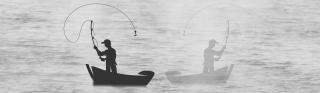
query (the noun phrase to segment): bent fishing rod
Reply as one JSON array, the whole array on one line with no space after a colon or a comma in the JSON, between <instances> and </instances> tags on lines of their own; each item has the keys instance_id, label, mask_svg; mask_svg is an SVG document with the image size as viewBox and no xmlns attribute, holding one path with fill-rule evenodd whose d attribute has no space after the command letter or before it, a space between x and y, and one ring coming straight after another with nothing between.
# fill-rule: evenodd
<instances>
[{"instance_id":1,"label":"bent fishing rod","mask_svg":"<svg viewBox=\"0 0 320 93\"><path fill-rule=\"evenodd\" d=\"M227 33L225 41L225 45L227 45L227 43L229 35L229 20L227 20L227 26L226 30L227 28Z\"/></svg>"},{"instance_id":2,"label":"bent fishing rod","mask_svg":"<svg viewBox=\"0 0 320 93\"><path fill-rule=\"evenodd\" d=\"M224 46L226 47L227 45L227 43L229 35L229 20L228 19L226 25L227 23L227 29L226 27L227 32L225 33L227 33ZM222 51L221 55L224 53ZM220 57L219 59L221 59L221 56Z\"/></svg>"},{"instance_id":3,"label":"bent fishing rod","mask_svg":"<svg viewBox=\"0 0 320 93\"><path fill-rule=\"evenodd\" d=\"M94 46L98 46L98 43L96 39L94 37L95 33L93 27L94 29L94 24L92 20L90 20L90 31L92 39L92 42ZM96 42L97 44L93 43Z\"/></svg>"}]
</instances>

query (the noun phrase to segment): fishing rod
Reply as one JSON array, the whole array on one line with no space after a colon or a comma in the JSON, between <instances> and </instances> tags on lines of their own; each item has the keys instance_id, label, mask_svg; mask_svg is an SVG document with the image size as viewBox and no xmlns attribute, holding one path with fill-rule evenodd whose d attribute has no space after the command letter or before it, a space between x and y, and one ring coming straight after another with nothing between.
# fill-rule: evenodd
<instances>
[{"instance_id":1,"label":"fishing rod","mask_svg":"<svg viewBox=\"0 0 320 93\"><path fill-rule=\"evenodd\" d=\"M80 30L76 39L77 40L72 40L69 38L68 37L66 34L66 24L69 19L73 13L80 9L80 8L93 5L99 5L112 8L116 10L126 17L127 19L128 21L129 19L130 25L131 25L133 30L134 30L134 36L137 36L137 32L136 27L133 22L131 18L124 12L120 9L114 6L106 4L98 3L88 3L90 4L85 4L80 6L76 8L72 11L69 13L64 22L63 29L65 38L70 42L75 43L79 40L82 30L84 24L89 21L91 22L91 35L94 40L96 41L98 40L94 39L93 34L94 36L93 25L94 27L94 22L91 20L87 20L83 21L82 26L81 24ZM93 43L94 45L94 42Z\"/></svg>"},{"instance_id":2,"label":"fishing rod","mask_svg":"<svg viewBox=\"0 0 320 93\"><path fill-rule=\"evenodd\" d=\"M94 46L98 46L98 45L97 41L94 37L95 33L93 27L94 29L94 24L93 20L90 20L90 29L92 40L92 42ZM96 42L97 44L93 43Z\"/></svg>"},{"instance_id":3,"label":"fishing rod","mask_svg":"<svg viewBox=\"0 0 320 93\"><path fill-rule=\"evenodd\" d=\"M94 37L95 33L93 27L94 29L94 24L93 20L90 20L90 32L92 40L93 46L96 47L97 47L99 43L98 42ZM100 55L99 57L101 59L102 59ZM95 43L96 41L96 45ZM98 55L99 55L99 54L98 53Z\"/></svg>"},{"instance_id":4,"label":"fishing rod","mask_svg":"<svg viewBox=\"0 0 320 93\"><path fill-rule=\"evenodd\" d=\"M226 33L227 33L224 46L228 45L227 44L228 39L229 35L229 21L228 19L226 23L227 25L226 31L227 29ZM222 56L220 56L218 60L222 58L220 57ZM222 51L221 55L224 53Z\"/></svg>"},{"instance_id":5,"label":"fishing rod","mask_svg":"<svg viewBox=\"0 0 320 93\"><path fill-rule=\"evenodd\" d=\"M226 30L227 28L227 33L225 41L225 45L227 45L227 43L229 35L229 20L227 20L227 26Z\"/></svg>"}]
</instances>

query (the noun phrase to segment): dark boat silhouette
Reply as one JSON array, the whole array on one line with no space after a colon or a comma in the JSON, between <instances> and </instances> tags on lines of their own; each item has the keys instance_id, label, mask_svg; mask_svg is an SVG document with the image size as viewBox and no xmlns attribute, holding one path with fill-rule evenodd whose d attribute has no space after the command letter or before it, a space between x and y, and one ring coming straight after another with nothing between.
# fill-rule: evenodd
<instances>
[{"instance_id":1,"label":"dark boat silhouette","mask_svg":"<svg viewBox=\"0 0 320 93\"><path fill-rule=\"evenodd\" d=\"M167 78L171 83L176 84L208 84L225 83L227 81L230 75L233 68L233 63L232 65L224 67L214 71L214 72L203 73L190 75L181 75L179 71L170 71L165 73L167 77Z\"/></svg>"},{"instance_id":2,"label":"dark boat silhouette","mask_svg":"<svg viewBox=\"0 0 320 93\"><path fill-rule=\"evenodd\" d=\"M132 75L118 74L120 73L116 74L110 72L106 72L106 71L96 67L92 66L90 67L87 63L86 65L87 69L93 81L93 84L96 85L111 85L128 86L145 86L150 82L154 75L154 72L150 71L142 71L138 73L140 75Z\"/></svg>"}]
</instances>

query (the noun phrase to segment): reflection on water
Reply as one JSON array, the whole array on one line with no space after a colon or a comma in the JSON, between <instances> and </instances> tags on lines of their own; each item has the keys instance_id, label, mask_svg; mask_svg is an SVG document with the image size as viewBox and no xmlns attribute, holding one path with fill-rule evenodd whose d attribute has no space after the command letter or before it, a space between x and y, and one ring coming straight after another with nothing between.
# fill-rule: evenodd
<instances>
[{"instance_id":1,"label":"reflection on water","mask_svg":"<svg viewBox=\"0 0 320 93\"><path fill-rule=\"evenodd\" d=\"M87 1L73 1L53 0L49 1L35 0L13 0L0 2L1 11L0 52L0 80L0 89L4 92L124 92L187 92L191 93L198 92L257 93L261 92L310 93L316 93L320 91L318 87L320 83L319 76L320 71L319 66L319 29L319 1L311 0L284 0L280 1L272 0L256 1L252 0L236 1L202 1L190 0L158 1L154 0L146 1L140 1L134 0L128 1L96 0L91 2ZM80 16L95 16L97 40L101 41L105 38L112 40L118 54L118 73L136 73L142 70L151 70L156 72L154 78L147 87L100 87L92 86L92 81L83 64L90 64L104 68L104 64L97 58L91 42L89 28L86 27L78 43L70 43L65 40L62 30L63 20L70 11L79 5L92 2L107 3L121 8L133 18L138 30L138 37L133 37L129 23L113 10L109 9L102 9L95 12L83 12ZM203 50L207 47L207 40L214 38L218 41L223 42L225 37L225 22L228 18L230 22L230 37L228 41L228 47L225 51L223 57L214 65L218 69L230 64L236 64L227 83L214 85L173 85L166 79L165 71L177 71L188 74L202 73L203 54ZM194 17L191 22L187 34L183 37L183 29L190 16L204 7L208 7ZM216 48L221 48L224 44L218 44ZM75 19L74 23L81 21L81 19ZM76 24L73 28L78 29Z\"/></svg>"}]
</instances>

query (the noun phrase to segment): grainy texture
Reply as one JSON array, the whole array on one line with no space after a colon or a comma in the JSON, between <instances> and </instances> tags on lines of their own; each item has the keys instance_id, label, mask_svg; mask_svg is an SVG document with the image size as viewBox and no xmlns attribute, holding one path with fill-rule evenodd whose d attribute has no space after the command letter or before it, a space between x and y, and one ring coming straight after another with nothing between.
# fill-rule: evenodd
<instances>
[{"instance_id":1,"label":"grainy texture","mask_svg":"<svg viewBox=\"0 0 320 93\"><path fill-rule=\"evenodd\" d=\"M198 0L93 0L1 0L0 5L0 65L0 93L27 92L73 92L77 93L94 92L101 93L105 92L142 93L152 92L193 93L260 93L320 93L320 68L319 64L320 52L320 34L319 29L320 1L314 0ZM68 36L74 40L82 22L88 18L94 19L95 23L96 38L100 41L108 37L113 42L113 46L117 51L118 73L134 74L144 70L151 70L155 72L155 76L146 88L136 87L122 87L94 86L84 64L89 64L104 68L104 63L100 62L93 48L90 38L89 24L86 24L79 41L75 43L68 42L64 37L62 29L64 20L68 13L78 6L87 3L103 3L112 5L121 9L134 19L138 32L138 36L134 37L130 24L125 17L112 8L94 6L85 8L73 15L68 25ZM226 24L226 20L230 20L230 33L227 48L220 61L215 63L215 69L231 64L236 64L227 83L215 85L173 85L166 78L164 72L178 70L185 74L194 74L202 72L203 56L203 51L208 45L208 41L214 37L219 43L217 50L224 44ZM100 44L99 48L103 48Z\"/></svg>"}]
</instances>

